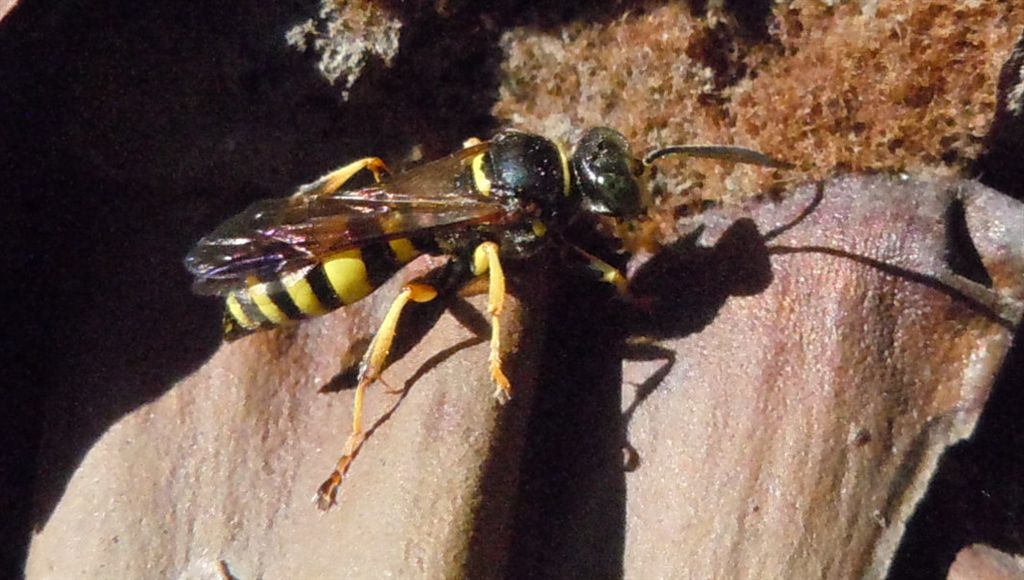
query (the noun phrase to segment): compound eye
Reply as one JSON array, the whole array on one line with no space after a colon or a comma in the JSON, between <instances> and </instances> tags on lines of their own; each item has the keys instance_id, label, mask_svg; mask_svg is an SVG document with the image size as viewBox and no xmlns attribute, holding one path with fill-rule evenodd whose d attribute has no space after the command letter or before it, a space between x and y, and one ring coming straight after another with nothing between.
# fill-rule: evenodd
<instances>
[{"instance_id":1,"label":"compound eye","mask_svg":"<svg viewBox=\"0 0 1024 580\"><path fill-rule=\"evenodd\" d=\"M642 210L640 188L636 178L636 162L631 154L628 142L622 134L610 128L595 128L588 131L578 145L572 159L582 206L589 211L624 218L636 217Z\"/></svg>"}]
</instances>

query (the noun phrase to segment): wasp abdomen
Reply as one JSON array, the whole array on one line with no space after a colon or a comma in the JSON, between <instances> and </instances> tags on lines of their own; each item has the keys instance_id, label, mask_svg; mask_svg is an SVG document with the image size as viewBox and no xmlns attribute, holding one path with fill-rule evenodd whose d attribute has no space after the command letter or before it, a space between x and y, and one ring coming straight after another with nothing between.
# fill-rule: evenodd
<instances>
[{"instance_id":1,"label":"wasp abdomen","mask_svg":"<svg viewBox=\"0 0 1024 580\"><path fill-rule=\"evenodd\" d=\"M246 287L232 292L227 296L224 323L224 335L226 340L234 340L258 330L324 314L345 305L351 304L365 297L385 282L406 264L426 250L406 237L385 242L372 243L362 247L349 249L304 271L285 275L276 280L255 281Z\"/></svg>"}]
</instances>

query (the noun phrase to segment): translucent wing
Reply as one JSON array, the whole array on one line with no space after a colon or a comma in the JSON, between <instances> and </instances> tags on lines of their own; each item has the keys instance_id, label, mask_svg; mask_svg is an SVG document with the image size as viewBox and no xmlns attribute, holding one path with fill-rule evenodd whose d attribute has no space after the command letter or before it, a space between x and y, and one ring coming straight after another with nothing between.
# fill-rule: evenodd
<instances>
[{"instance_id":1,"label":"translucent wing","mask_svg":"<svg viewBox=\"0 0 1024 580\"><path fill-rule=\"evenodd\" d=\"M196 279L193 288L197 293L222 295L247 284L250 278L268 280L286 273L299 272L345 250L380 241L425 234L439 230L501 220L505 213L504 207L493 199L477 192L468 176L467 168L472 157L486 150L488 144L484 143L457 152L445 158L416 167L385 182L371 187L322 195L301 192L291 197L258 201L200 240L184 262Z\"/></svg>"}]
</instances>

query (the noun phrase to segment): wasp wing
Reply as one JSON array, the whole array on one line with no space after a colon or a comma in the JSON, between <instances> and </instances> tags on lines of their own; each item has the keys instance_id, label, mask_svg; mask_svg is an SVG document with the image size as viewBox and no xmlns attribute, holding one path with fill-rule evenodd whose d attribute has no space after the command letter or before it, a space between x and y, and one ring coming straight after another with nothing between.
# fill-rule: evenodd
<instances>
[{"instance_id":1,"label":"wasp wing","mask_svg":"<svg viewBox=\"0 0 1024 580\"><path fill-rule=\"evenodd\" d=\"M481 195L466 177L468 164L474 156L486 150L487 144L483 143L399 174L389 181L368 188L318 195L302 191L291 197L258 201L200 240L184 262L196 279L193 288L197 293L223 295L248 284L251 279L269 280L287 273L300 272L338 253L374 242L411 236L444 229L499 220L505 213L504 207L492 198Z\"/></svg>"}]
</instances>

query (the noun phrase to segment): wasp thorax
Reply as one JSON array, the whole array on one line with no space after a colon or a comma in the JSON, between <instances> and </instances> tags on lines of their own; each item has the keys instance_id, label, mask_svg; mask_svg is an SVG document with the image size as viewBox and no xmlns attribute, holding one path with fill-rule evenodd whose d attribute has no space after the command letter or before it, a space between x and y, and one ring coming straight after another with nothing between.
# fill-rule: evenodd
<instances>
[{"instance_id":1,"label":"wasp thorax","mask_svg":"<svg viewBox=\"0 0 1024 580\"><path fill-rule=\"evenodd\" d=\"M534 202L547 214L554 213L560 204L565 182L560 152L553 142L537 135L516 131L503 131L492 139L489 153L491 160L491 168L496 188L524 203Z\"/></svg>"},{"instance_id":2,"label":"wasp thorax","mask_svg":"<svg viewBox=\"0 0 1024 580\"><path fill-rule=\"evenodd\" d=\"M588 211L627 219L637 217L643 210L640 187L634 168L636 164L627 141L622 134L610 128L599 127L588 130L578 145L572 157L572 169L575 175L576 185L581 197L581 206Z\"/></svg>"}]
</instances>

